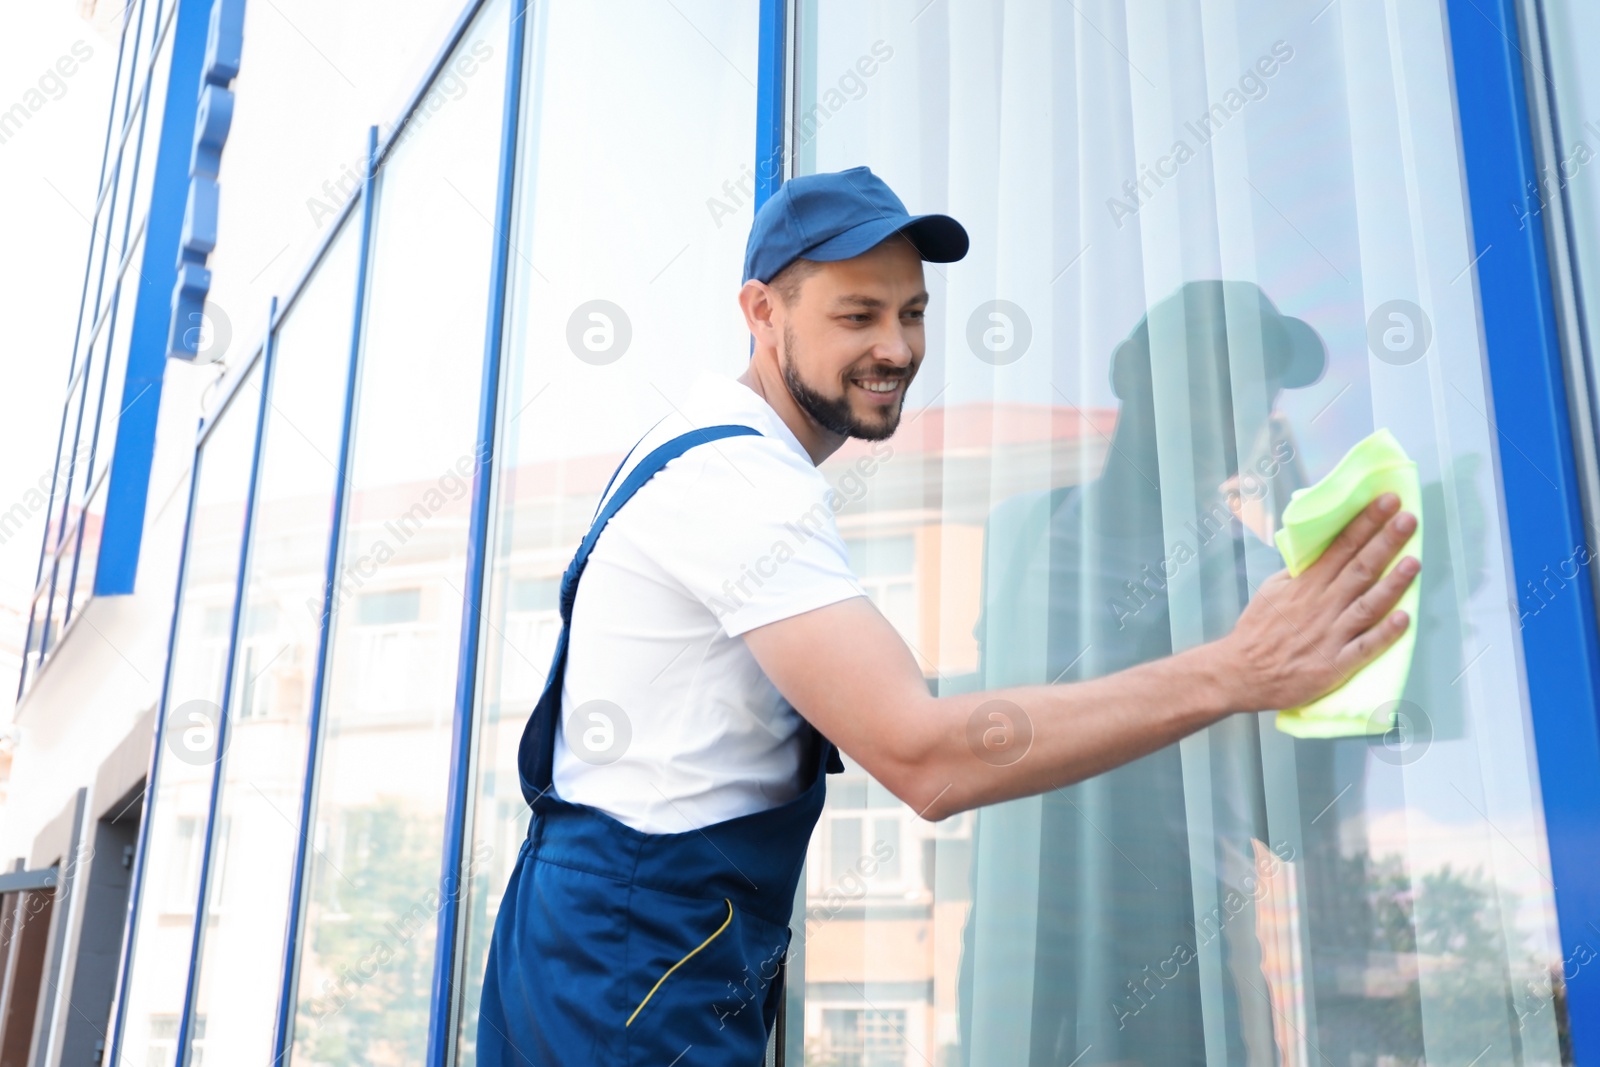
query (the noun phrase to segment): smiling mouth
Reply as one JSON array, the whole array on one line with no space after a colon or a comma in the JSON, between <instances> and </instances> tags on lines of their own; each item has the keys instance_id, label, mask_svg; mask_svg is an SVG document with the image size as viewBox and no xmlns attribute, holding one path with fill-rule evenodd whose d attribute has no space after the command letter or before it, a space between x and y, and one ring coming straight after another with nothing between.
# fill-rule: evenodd
<instances>
[{"instance_id":1,"label":"smiling mouth","mask_svg":"<svg viewBox=\"0 0 1600 1067\"><path fill-rule=\"evenodd\" d=\"M895 410L903 403L904 387L908 379L904 377L888 378L874 376L851 378L849 383L860 389L864 395L864 402L869 406L885 413Z\"/></svg>"},{"instance_id":2,"label":"smiling mouth","mask_svg":"<svg viewBox=\"0 0 1600 1067\"><path fill-rule=\"evenodd\" d=\"M868 366L864 373L853 374L847 378L848 384L855 386L864 392L871 403L878 406L886 406L902 399L912 376L908 369L880 366Z\"/></svg>"}]
</instances>

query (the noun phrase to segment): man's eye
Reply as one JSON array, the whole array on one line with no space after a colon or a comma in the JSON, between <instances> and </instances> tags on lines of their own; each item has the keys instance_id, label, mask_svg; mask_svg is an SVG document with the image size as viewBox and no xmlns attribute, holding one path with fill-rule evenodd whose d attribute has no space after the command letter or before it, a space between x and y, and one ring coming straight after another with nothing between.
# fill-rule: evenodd
<instances>
[{"instance_id":1,"label":"man's eye","mask_svg":"<svg viewBox=\"0 0 1600 1067\"><path fill-rule=\"evenodd\" d=\"M924 321L926 313L924 309L918 309L905 312L904 316L914 321Z\"/></svg>"},{"instance_id":2,"label":"man's eye","mask_svg":"<svg viewBox=\"0 0 1600 1067\"><path fill-rule=\"evenodd\" d=\"M847 320L857 323L867 323L872 320L872 316L865 313L854 313L846 316Z\"/></svg>"}]
</instances>

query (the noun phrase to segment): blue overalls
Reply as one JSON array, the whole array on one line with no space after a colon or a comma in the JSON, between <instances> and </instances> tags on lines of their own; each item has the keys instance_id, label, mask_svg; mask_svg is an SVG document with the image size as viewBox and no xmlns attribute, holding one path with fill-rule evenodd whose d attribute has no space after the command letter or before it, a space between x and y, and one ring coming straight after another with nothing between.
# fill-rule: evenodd
<instances>
[{"instance_id":1,"label":"blue overalls","mask_svg":"<svg viewBox=\"0 0 1600 1067\"><path fill-rule=\"evenodd\" d=\"M778 807L675 834L639 832L596 808L563 800L552 787L552 769L571 614L579 579L597 539L610 518L665 464L696 444L759 431L742 425L719 425L677 436L646 455L601 509L563 577L559 604L563 625L546 685L526 726L519 747L519 777L534 815L496 918L481 997L476 1055L479 1067L633 1067L758 1067L782 996L780 974L792 934L788 922L809 839L823 806L826 773L844 770L837 751L815 728L805 724L804 792Z\"/></svg>"}]
</instances>

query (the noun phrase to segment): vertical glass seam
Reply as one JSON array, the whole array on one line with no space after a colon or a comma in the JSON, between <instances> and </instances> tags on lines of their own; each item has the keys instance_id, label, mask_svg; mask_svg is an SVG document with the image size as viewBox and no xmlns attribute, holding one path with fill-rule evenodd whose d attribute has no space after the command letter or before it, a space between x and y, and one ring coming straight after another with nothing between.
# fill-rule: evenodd
<instances>
[{"instance_id":1,"label":"vertical glass seam","mask_svg":"<svg viewBox=\"0 0 1600 1067\"><path fill-rule=\"evenodd\" d=\"M1504 493L1514 612L1519 584L1534 578L1583 533L1583 506L1573 436L1589 429L1571 424L1552 276L1557 269L1542 226L1510 232L1504 201L1524 194L1536 177L1532 105L1527 98L1515 0L1496 0L1488 6L1451 0L1446 5L1452 85L1460 118L1462 158L1474 247L1484 247L1474 270L1482 323L1494 439L1504 438L1533 472L1522 471L1501 446L1493 453ZM1600 768L1600 720L1595 701L1600 685L1600 649L1590 583L1575 583L1572 601L1551 602L1516 632L1529 708L1562 952L1570 960L1592 933L1600 887L1591 856L1597 803L1592 783ZM1566 987L1566 1001L1574 1058L1582 1064L1600 1043L1600 986L1577 980Z\"/></svg>"},{"instance_id":2,"label":"vertical glass seam","mask_svg":"<svg viewBox=\"0 0 1600 1067\"><path fill-rule=\"evenodd\" d=\"M789 158L788 145L795 88L790 75L800 67L794 60L798 46L796 27L798 8L794 0L762 0L758 28L758 63L755 142L755 176L752 212L758 212L791 172L793 161ZM804 1025L792 1028L787 1024L792 987L786 975L794 950L785 959L785 992L779 1001L773 1034L769 1036L768 1048L773 1051L775 1067L784 1067L792 1043L798 1058L803 1048ZM807 875L802 863L796 897L803 903ZM753 356L755 339L750 337L750 351ZM797 909L804 917L804 907Z\"/></svg>"},{"instance_id":3,"label":"vertical glass seam","mask_svg":"<svg viewBox=\"0 0 1600 1067\"><path fill-rule=\"evenodd\" d=\"M1595 439L1594 383L1586 356L1589 346L1582 310L1582 290L1578 282L1580 268L1573 250L1569 183L1562 182L1555 196L1550 197L1543 212L1553 300L1567 388L1568 409L1585 525L1594 530L1600 509L1600 462ZM1547 82L1548 33L1541 0L1526 0L1518 5L1519 25L1531 46L1524 54L1524 78L1530 114L1530 132L1537 171L1550 172L1559 162L1558 147L1561 139L1561 118ZM1595 601L1600 604L1600 570L1590 568L1590 584Z\"/></svg>"},{"instance_id":4,"label":"vertical glass seam","mask_svg":"<svg viewBox=\"0 0 1600 1067\"><path fill-rule=\"evenodd\" d=\"M269 329L263 345L260 395L243 524L218 719L213 733L215 754L211 769L211 780L201 857L199 882L183 1001L180 1012L175 1059L176 1067L185 1067L190 1062L189 1051L198 964L204 933L207 896L211 879L211 863L216 852L217 810L227 746L227 736L232 703L234 673L238 667L238 646L244 594L253 544L253 530L260 487L263 444L275 366L276 334ZM275 311L275 297L270 306Z\"/></svg>"},{"instance_id":5,"label":"vertical glass seam","mask_svg":"<svg viewBox=\"0 0 1600 1067\"><path fill-rule=\"evenodd\" d=\"M129 889L107 1046L107 1062L118 1063L126 1008L134 935L144 887L153 802L153 786L160 769L162 748L173 674L173 651L179 623L180 608L185 590L196 501L203 457L197 448L191 470L182 544L176 578L163 679L150 756L143 788L144 797L140 817L139 837Z\"/></svg>"},{"instance_id":6,"label":"vertical glass seam","mask_svg":"<svg viewBox=\"0 0 1600 1067\"><path fill-rule=\"evenodd\" d=\"M368 127L368 163L359 196L362 211L353 312L351 343L340 435L340 445L325 571L323 612L320 621L310 712L307 725L308 739L307 755L298 825L299 834L290 889L278 1011L274 1029L273 1064L285 1063L292 1042L301 923L304 918L304 897L309 839L307 829L314 806L322 735L321 718L326 695L334 596L338 576L344 525L348 510L348 474L352 460L352 438L355 399L359 384L365 305L369 285L368 268L373 239L376 176L377 126Z\"/></svg>"},{"instance_id":7,"label":"vertical glass seam","mask_svg":"<svg viewBox=\"0 0 1600 1067\"><path fill-rule=\"evenodd\" d=\"M491 249L487 314L477 444L480 461L476 468L469 521L456 696L440 884L440 897L429 1020L427 1065L445 1067L455 1061L458 975L462 965L460 899L464 888L460 871L467 825L474 808L473 768L477 736L476 700L482 663L481 619L498 467L493 452L499 430L502 387L501 365L506 322L510 239L516 188L518 138L525 35L521 22L530 0L511 0L508 27L508 63L505 76L493 243Z\"/></svg>"}]
</instances>

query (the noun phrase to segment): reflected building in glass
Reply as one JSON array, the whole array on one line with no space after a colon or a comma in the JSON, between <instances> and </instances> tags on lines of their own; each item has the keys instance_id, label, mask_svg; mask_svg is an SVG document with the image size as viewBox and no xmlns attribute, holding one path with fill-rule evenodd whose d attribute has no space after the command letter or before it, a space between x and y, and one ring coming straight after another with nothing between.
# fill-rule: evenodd
<instances>
[{"instance_id":1,"label":"reflected building in glass","mask_svg":"<svg viewBox=\"0 0 1600 1067\"><path fill-rule=\"evenodd\" d=\"M579 0L414 0L363 17L312 2L142 0L115 27L125 66L108 122L104 208L118 239L90 247L44 534L2 825L0 1062L471 1065L490 929L528 826L515 752L560 633L559 581L616 465L701 373L740 374L750 345L734 296L752 212L787 177L868 164L915 210L949 211L973 234L965 261L926 265L928 350L892 438L848 443L821 465L854 572L940 695L1094 679L1223 636L1281 559L1274 542L1288 499L1375 428L1390 428L1422 471L1426 566L1400 726L1368 737L1297 739L1266 714L1237 716L1097 778L931 823L848 760L810 844L769 1061L793 1067L1574 1064L1600 1054L1600 888L1595 881L1598 644L1587 534L1600 490L1587 342L1588 170L1540 185L1551 161L1571 158L1594 93L1569 53L1583 17L1540 4L1103 3L639 0L625 19ZM173 291L196 280L172 266L195 233L193 146L212 143L222 88L229 93L199 342L175 346ZM999 767L1028 758L1029 725L996 711L972 732L973 757ZM750 1011L771 978L745 975L708 1012Z\"/></svg>"}]
</instances>

